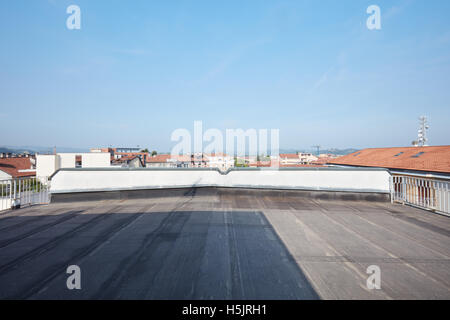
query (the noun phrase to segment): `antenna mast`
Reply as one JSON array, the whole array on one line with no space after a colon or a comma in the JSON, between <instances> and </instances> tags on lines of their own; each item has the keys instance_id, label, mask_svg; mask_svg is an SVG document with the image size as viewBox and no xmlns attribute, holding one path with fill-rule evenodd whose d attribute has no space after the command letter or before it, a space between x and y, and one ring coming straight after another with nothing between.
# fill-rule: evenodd
<instances>
[{"instance_id":1,"label":"antenna mast","mask_svg":"<svg viewBox=\"0 0 450 320\"><path fill-rule=\"evenodd\" d=\"M316 146L312 146L312 148L316 148L317 150L317 155L319 155L320 150L321 146L319 145L314 145Z\"/></svg>"},{"instance_id":2,"label":"antenna mast","mask_svg":"<svg viewBox=\"0 0 450 320\"><path fill-rule=\"evenodd\" d=\"M426 133L427 133L427 129L429 129L428 120L426 116L422 116L420 117L419 118L419 123L418 138L417 143L418 141L418 146L428 146L427 141L428 143L428 139Z\"/></svg>"}]
</instances>

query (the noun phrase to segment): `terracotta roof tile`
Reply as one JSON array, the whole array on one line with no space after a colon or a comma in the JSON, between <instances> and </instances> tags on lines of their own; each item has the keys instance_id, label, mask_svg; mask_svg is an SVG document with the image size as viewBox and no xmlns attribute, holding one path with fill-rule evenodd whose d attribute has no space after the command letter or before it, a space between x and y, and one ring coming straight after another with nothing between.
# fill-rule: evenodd
<instances>
[{"instance_id":1,"label":"terracotta roof tile","mask_svg":"<svg viewBox=\"0 0 450 320\"><path fill-rule=\"evenodd\" d=\"M337 157L319 157L317 160L311 161L311 164L322 165L326 165L324 164L329 163L333 161Z\"/></svg>"},{"instance_id":2,"label":"terracotta roof tile","mask_svg":"<svg viewBox=\"0 0 450 320\"><path fill-rule=\"evenodd\" d=\"M280 154L280 156L279 154L280 158L295 159L299 159L299 156L296 154Z\"/></svg>"},{"instance_id":3,"label":"terracotta roof tile","mask_svg":"<svg viewBox=\"0 0 450 320\"><path fill-rule=\"evenodd\" d=\"M252 162L248 165L251 167L271 167L272 164L271 161L258 161L256 162Z\"/></svg>"},{"instance_id":4,"label":"terracotta roof tile","mask_svg":"<svg viewBox=\"0 0 450 320\"><path fill-rule=\"evenodd\" d=\"M29 172L18 172L21 170L28 170L32 168L32 164L31 163L30 158L22 157L21 158L17 157L15 158L0 158L0 170L5 172L15 178L18 177L24 177L35 176L36 172L35 171Z\"/></svg>"},{"instance_id":5,"label":"terracotta roof tile","mask_svg":"<svg viewBox=\"0 0 450 320\"><path fill-rule=\"evenodd\" d=\"M284 168L293 167L322 167L322 165L318 164L281 164L280 167L286 167Z\"/></svg>"},{"instance_id":6,"label":"terracotta roof tile","mask_svg":"<svg viewBox=\"0 0 450 320\"><path fill-rule=\"evenodd\" d=\"M147 158L147 162L152 163L156 163L167 162L167 160L171 159L171 155L169 154L159 154L161 155L156 155L152 157Z\"/></svg>"},{"instance_id":7,"label":"terracotta roof tile","mask_svg":"<svg viewBox=\"0 0 450 320\"><path fill-rule=\"evenodd\" d=\"M428 147L405 147L383 148L372 148L359 151L331 160L327 163L333 164L359 166L372 167L380 167L394 169L450 173L450 146L430 146Z\"/></svg>"},{"instance_id":8,"label":"terracotta roof tile","mask_svg":"<svg viewBox=\"0 0 450 320\"><path fill-rule=\"evenodd\" d=\"M322 167L321 165L305 164L280 164L279 161L259 161L255 162L252 162L248 165L251 167L278 167L282 168L299 167Z\"/></svg>"}]
</instances>

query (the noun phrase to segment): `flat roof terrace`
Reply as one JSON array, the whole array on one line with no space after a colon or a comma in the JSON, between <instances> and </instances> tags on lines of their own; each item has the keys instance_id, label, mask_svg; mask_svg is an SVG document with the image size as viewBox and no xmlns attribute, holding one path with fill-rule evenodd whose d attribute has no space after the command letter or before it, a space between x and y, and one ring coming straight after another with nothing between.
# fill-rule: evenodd
<instances>
[{"instance_id":1,"label":"flat roof terrace","mask_svg":"<svg viewBox=\"0 0 450 320\"><path fill-rule=\"evenodd\" d=\"M132 194L116 200L100 200L91 194L90 202L61 197L60 202L0 213L0 298L33 299L450 299L450 218L406 206L394 205L387 202L318 197L297 191L281 191L214 188L192 188L188 189L149 191L147 196L133 198ZM81 290L68 290L66 284L69 275L65 271L70 264L81 267ZM368 290L366 268L375 264L381 269L381 290Z\"/></svg>"}]
</instances>

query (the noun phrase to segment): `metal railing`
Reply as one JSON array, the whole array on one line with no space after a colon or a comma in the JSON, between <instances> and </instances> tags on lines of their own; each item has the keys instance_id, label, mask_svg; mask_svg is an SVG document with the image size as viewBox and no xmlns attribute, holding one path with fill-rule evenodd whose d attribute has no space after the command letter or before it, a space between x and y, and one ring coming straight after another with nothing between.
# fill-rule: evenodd
<instances>
[{"instance_id":1,"label":"metal railing","mask_svg":"<svg viewBox=\"0 0 450 320\"><path fill-rule=\"evenodd\" d=\"M22 178L4 179L0 180L0 211L38 204L47 204L50 202L49 183L48 177L24 177Z\"/></svg>"},{"instance_id":2,"label":"metal railing","mask_svg":"<svg viewBox=\"0 0 450 320\"><path fill-rule=\"evenodd\" d=\"M399 202L404 204L408 204L448 215L450 215L450 177L429 178L425 177L408 175L394 175L391 178L391 202Z\"/></svg>"}]
</instances>

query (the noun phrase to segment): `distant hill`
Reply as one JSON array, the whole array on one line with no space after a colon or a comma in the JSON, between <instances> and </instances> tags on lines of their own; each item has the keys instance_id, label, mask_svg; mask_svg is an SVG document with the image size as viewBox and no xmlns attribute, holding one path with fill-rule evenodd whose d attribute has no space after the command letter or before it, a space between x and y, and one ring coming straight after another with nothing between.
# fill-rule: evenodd
<instances>
[{"instance_id":1,"label":"distant hill","mask_svg":"<svg viewBox=\"0 0 450 320\"><path fill-rule=\"evenodd\" d=\"M343 149L336 149L332 148L330 149L320 150L320 153L329 153L337 155L346 155L352 153L353 153L360 150L360 149L351 148Z\"/></svg>"},{"instance_id":2,"label":"distant hill","mask_svg":"<svg viewBox=\"0 0 450 320\"><path fill-rule=\"evenodd\" d=\"M53 153L53 147L30 146L0 146L0 153L19 153L28 152L32 154L37 153L45 154L46 153ZM56 151L59 152L89 152L89 149L82 148L60 147L56 147Z\"/></svg>"},{"instance_id":3,"label":"distant hill","mask_svg":"<svg viewBox=\"0 0 450 320\"><path fill-rule=\"evenodd\" d=\"M0 146L0 153L22 153L26 151L32 154L37 153L46 154L53 153L53 147L31 146ZM346 155L357 151L360 149L350 148L342 149L332 148L327 149L320 149L321 154L329 153L337 155ZM86 148L57 147L56 148L56 152L69 152L73 153L80 152L89 152L90 150ZM300 152L316 154L318 150L304 149L280 149L280 153L293 153ZM164 154L162 151L158 154Z\"/></svg>"},{"instance_id":4,"label":"distant hill","mask_svg":"<svg viewBox=\"0 0 450 320\"><path fill-rule=\"evenodd\" d=\"M334 148L330 148L328 149L321 149L319 150L320 154L329 154L327 153L338 155L345 155L358 151L359 149L352 148L340 149ZM304 149L280 149L280 153L294 153L298 152L307 153L311 153L315 155L317 152L317 150L313 150L309 149L310 150Z\"/></svg>"},{"instance_id":5,"label":"distant hill","mask_svg":"<svg viewBox=\"0 0 450 320\"><path fill-rule=\"evenodd\" d=\"M0 153L13 153L17 152L16 150L7 148L5 147L0 147Z\"/></svg>"}]
</instances>

